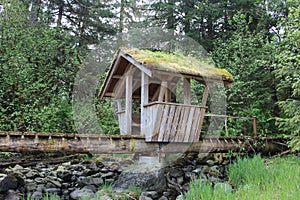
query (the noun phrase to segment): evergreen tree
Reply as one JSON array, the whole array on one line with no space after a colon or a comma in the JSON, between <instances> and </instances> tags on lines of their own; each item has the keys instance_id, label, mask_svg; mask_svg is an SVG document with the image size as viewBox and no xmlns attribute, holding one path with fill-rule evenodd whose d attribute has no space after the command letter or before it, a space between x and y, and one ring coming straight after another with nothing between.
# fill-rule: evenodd
<instances>
[{"instance_id":1,"label":"evergreen tree","mask_svg":"<svg viewBox=\"0 0 300 200\"><path fill-rule=\"evenodd\" d=\"M57 29L52 29L43 24L41 21L36 21L33 27L30 14L25 5L17 0L5 1L3 4L3 10L0 14L0 36L1 40L0 57L0 82L0 108L1 112L0 121L0 130L31 131L68 132L74 132L71 109L71 100L73 80L79 66L78 53L69 35Z\"/></svg>"}]
</instances>

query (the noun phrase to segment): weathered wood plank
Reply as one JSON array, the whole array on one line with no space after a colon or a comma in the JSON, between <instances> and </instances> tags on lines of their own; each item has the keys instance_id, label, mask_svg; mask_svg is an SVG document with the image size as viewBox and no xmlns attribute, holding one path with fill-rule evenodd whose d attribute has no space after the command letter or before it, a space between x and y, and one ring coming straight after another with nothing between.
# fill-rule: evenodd
<instances>
[{"instance_id":1,"label":"weathered wood plank","mask_svg":"<svg viewBox=\"0 0 300 200\"><path fill-rule=\"evenodd\" d=\"M169 110L170 106L166 106L166 104L163 108L163 111L160 127L158 140L159 142L163 141L164 137L167 133L166 132L166 125L168 120L169 114Z\"/></svg>"},{"instance_id":2,"label":"weathered wood plank","mask_svg":"<svg viewBox=\"0 0 300 200\"><path fill-rule=\"evenodd\" d=\"M174 106L176 110L173 118L174 118L172 123L172 127L170 136L169 140L170 142L174 142L176 140L177 132L178 134L179 124L178 122L179 120L182 107L178 107Z\"/></svg>"},{"instance_id":3,"label":"weathered wood plank","mask_svg":"<svg viewBox=\"0 0 300 200\"><path fill-rule=\"evenodd\" d=\"M152 140L155 141L159 140L158 139L159 133L162 117L164 107L163 105L159 105L159 104L154 107L156 107L155 110L157 112L152 114L156 115L156 118L154 122L153 136Z\"/></svg>"},{"instance_id":4,"label":"weathered wood plank","mask_svg":"<svg viewBox=\"0 0 300 200\"><path fill-rule=\"evenodd\" d=\"M175 142L183 142L185 135L186 126L188 119L190 109L186 107L185 106L182 110L182 115L181 115L182 117L180 121L179 122L181 125L178 135L178 137Z\"/></svg>"},{"instance_id":5,"label":"weathered wood plank","mask_svg":"<svg viewBox=\"0 0 300 200\"><path fill-rule=\"evenodd\" d=\"M192 133L191 130L191 126L192 128L193 119L195 110L196 109L192 107L191 109L190 107L190 110L187 123L186 124L185 136L183 142L191 142L190 139L191 135L195 133Z\"/></svg>"},{"instance_id":6,"label":"weathered wood plank","mask_svg":"<svg viewBox=\"0 0 300 200\"><path fill-rule=\"evenodd\" d=\"M193 117L193 121L191 129L191 132L194 133L190 135L190 141L193 142L197 142L196 138L195 140L195 135L199 135L197 134L199 130L198 131L200 116L200 108L195 108L194 116Z\"/></svg>"},{"instance_id":7,"label":"weathered wood plank","mask_svg":"<svg viewBox=\"0 0 300 200\"><path fill-rule=\"evenodd\" d=\"M126 129L126 134L129 134L129 136L132 132L132 74L129 72L126 77L126 89L125 94L126 92L125 106L125 111Z\"/></svg>"},{"instance_id":8,"label":"weathered wood plank","mask_svg":"<svg viewBox=\"0 0 300 200\"><path fill-rule=\"evenodd\" d=\"M191 103L191 89L190 80L189 78L185 78L184 81L184 104L190 105Z\"/></svg>"},{"instance_id":9,"label":"weathered wood plank","mask_svg":"<svg viewBox=\"0 0 300 200\"><path fill-rule=\"evenodd\" d=\"M141 134L145 134L146 130L144 129L146 129L147 117L145 111L144 105L148 104L149 94L149 77L143 72L141 72Z\"/></svg>"},{"instance_id":10,"label":"weathered wood plank","mask_svg":"<svg viewBox=\"0 0 300 200\"><path fill-rule=\"evenodd\" d=\"M170 141L170 139L172 132L171 132L174 119L175 116L174 115L176 108L175 106L170 106L170 109L167 122L166 123L166 129L165 133L166 132L164 136L163 141L166 142Z\"/></svg>"},{"instance_id":11,"label":"weathered wood plank","mask_svg":"<svg viewBox=\"0 0 300 200\"><path fill-rule=\"evenodd\" d=\"M284 151L288 148L282 138L261 138L229 137L213 136L202 138L201 137L200 142L190 143L159 143L155 142L147 143L142 136L130 136L110 135L88 134L59 134L37 133L4 132L3 132L0 132L0 151L23 152L53 152L76 153L99 153L103 154L108 153L151 153L155 152L170 153L199 152L225 152L229 151L246 150L253 151L253 149L258 150L264 150L268 152ZM256 144L260 143L263 145L256 146Z\"/></svg>"}]
</instances>

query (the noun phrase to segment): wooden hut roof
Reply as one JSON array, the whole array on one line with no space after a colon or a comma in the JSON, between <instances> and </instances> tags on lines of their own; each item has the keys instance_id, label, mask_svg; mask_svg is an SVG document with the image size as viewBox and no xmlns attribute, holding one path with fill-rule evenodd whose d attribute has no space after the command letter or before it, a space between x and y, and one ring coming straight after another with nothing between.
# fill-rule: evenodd
<instances>
[{"instance_id":1,"label":"wooden hut roof","mask_svg":"<svg viewBox=\"0 0 300 200\"><path fill-rule=\"evenodd\" d=\"M207 81L222 81L226 85L230 85L234 81L233 77L227 70L223 69L217 68L211 63L197 59L193 57L189 56L185 56L181 54L177 53L170 53L158 51L142 50L134 48L120 48L117 52L99 94L100 98L105 96L110 97L114 97L113 91L116 86L119 80L121 80L123 75L129 71L129 69L132 69L132 66L142 71L150 77L154 78L156 74L161 74L161 73L178 75L186 77L192 78L199 81L204 83ZM151 95L151 91L156 89L150 89L150 97Z\"/></svg>"}]
</instances>

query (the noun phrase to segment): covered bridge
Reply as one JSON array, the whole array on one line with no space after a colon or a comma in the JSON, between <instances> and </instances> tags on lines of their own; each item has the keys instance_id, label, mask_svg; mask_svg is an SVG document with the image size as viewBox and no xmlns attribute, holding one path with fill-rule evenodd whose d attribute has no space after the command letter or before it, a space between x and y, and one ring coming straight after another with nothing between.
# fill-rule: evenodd
<instances>
[{"instance_id":1,"label":"covered bridge","mask_svg":"<svg viewBox=\"0 0 300 200\"><path fill-rule=\"evenodd\" d=\"M233 81L232 75L226 70L217 68L213 65L190 56L184 56L180 54L156 51L121 48L116 54L104 83L99 93L100 98L107 97L115 98L118 106L118 118L121 135L127 135L136 134L145 135L146 142L197 142L199 139L206 109L206 104L210 87L213 82L222 82L226 85L230 85ZM201 103L200 105L191 105L191 78L205 85ZM183 98L183 102L179 103L174 96L174 91L178 87L182 87ZM135 99L137 100L139 109L136 109L136 104Z\"/></svg>"}]
</instances>

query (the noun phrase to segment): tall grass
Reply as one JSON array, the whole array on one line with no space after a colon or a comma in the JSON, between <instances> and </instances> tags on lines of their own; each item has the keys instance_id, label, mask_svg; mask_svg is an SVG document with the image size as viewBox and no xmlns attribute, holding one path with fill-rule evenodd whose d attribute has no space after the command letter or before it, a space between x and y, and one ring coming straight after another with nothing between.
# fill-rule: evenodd
<instances>
[{"instance_id":1,"label":"tall grass","mask_svg":"<svg viewBox=\"0 0 300 200\"><path fill-rule=\"evenodd\" d=\"M255 184L260 187L264 187L269 175L268 173L268 169L267 169L263 159L262 159L260 155L255 155L252 159L246 158L238 158L237 162L233 163L234 164L229 165L229 174L228 172L229 179L231 183L234 188L238 188L239 186L251 184Z\"/></svg>"},{"instance_id":2,"label":"tall grass","mask_svg":"<svg viewBox=\"0 0 300 200\"><path fill-rule=\"evenodd\" d=\"M283 158L277 158L269 160L265 160L258 155L251 158L240 158L234 163L229 165L229 182L234 188L233 192L219 188L221 187L214 188L208 183L200 179L193 180L190 185L190 191L184 195L184 199L189 200L217 200L221 199L234 200L238 199L241 200L288 200L298 200L300 196L300 159L295 156L290 156Z\"/></svg>"}]
</instances>

